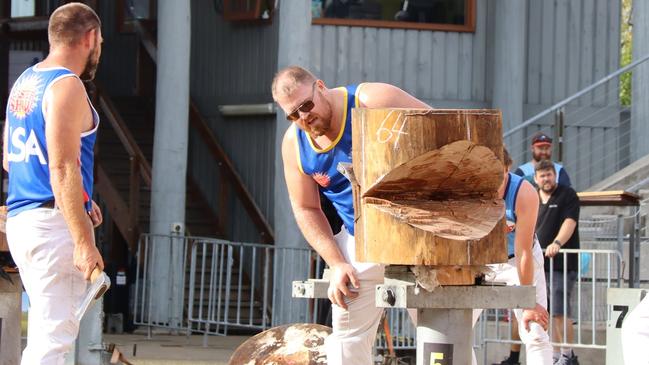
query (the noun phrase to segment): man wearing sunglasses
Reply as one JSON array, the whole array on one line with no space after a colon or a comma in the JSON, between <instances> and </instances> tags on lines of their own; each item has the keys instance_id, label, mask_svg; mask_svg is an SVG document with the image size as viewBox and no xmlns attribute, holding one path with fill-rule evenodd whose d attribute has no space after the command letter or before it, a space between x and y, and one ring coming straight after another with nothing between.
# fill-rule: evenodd
<instances>
[{"instance_id":1,"label":"man wearing sunglasses","mask_svg":"<svg viewBox=\"0 0 649 365\"><path fill-rule=\"evenodd\" d=\"M340 162L351 163L352 137L351 109L355 107L374 108L407 108L430 109L428 105L395 86L382 83L366 83L330 89L309 71L297 66L289 66L276 74L272 84L272 95L291 122L283 138L282 149L285 176L290 200L296 220L305 238L327 263L332 271L328 296L332 303L332 315L333 333L327 338L326 347L328 364L372 364L372 347L382 310L374 306L374 286L383 281L383 265L355 262L354 225L354 215L351 183L336 169ZM344 224L340 233L334 236L320 205L319 190L332 202Z\"/></svg>"}]
</instances>

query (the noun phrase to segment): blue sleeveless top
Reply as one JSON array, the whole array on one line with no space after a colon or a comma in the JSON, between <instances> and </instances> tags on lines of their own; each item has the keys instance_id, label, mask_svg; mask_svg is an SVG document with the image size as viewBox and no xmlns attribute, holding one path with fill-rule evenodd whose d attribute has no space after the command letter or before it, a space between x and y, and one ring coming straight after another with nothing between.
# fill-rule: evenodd
<instances>
[{"instance_id":1,"label":"blue sleeveless top","mask_svg":"<svg viewBox=\"0 0 649 365\"><path fill-rule=\"evenodd\" d=\"M508 254L511 258L514 254L515 230L517 218L515 213L517 196L520 188L524 180L524 178L518 175L512 173L508 173L509 177L505 191L504 196L506 211L506 216L508 231L507 236L508 250Z\"/></svg>"},{"instance_id":2,"label":"blue sleeveless top","mask_svg":"<svg viewBox=\"0 0 649 365\"><path fill-rule=\"evenodd\" d=\"M351 163L352 141L351 109L358 105L357 85L344 87L345 95L346 93L343 120L339 134L330 146L324 149L317 148L308 134L299 128L295 127L297 135L297 155L298 166L303 173L311 176L318 184L320 190L332 203L350 235L354 235L354 214L352 190L351 184L348 179L337 170L338 163L342 162Z\"/></svg>"},{"instance_id":3,"label":"blue sleeveless top","mask_svg":"<svg viewBox=\"0 0 649 365\"><path fill-rule=\"evenodd\" d=\"M8 206L8 216L14 216L23 211L36 208L46 202L54 200L54 196L50 182L50 175L48 163L48 154L45 133L45 120L43 108L43 100L51 85L64 78L77 76L69 70L61 67L51 68L39 68L32 66L23 72L12 87L7 106L7 157L9 165ZM92 111L94 128L81 134L81 146L78 159L81 170L85 206L88 212L91 208L91 200L93 189L93 167L94 163L93 150L100 118L88 98L89 105Z\"/></svg>"}]
</instances>

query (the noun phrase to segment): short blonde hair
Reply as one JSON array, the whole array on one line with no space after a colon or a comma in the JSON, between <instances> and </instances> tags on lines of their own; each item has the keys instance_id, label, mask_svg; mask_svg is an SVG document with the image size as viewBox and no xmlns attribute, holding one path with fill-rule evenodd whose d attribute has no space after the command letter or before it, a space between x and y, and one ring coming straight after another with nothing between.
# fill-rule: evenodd
<instances>
[{"instance_id":1,"label":"short blonde hair","mask_svg":"<svg viewBox=\"0 0 649 365\"><path fill-rule=\"evenodd\" d=\"M50 45L55 46L59 45L68 46L76 45L87 32L101 27L100 19L93 9L82 3L76 2L72 2L59 7L53 12L49 19L48 32L48 38Z\"/></svg>"},{"instance_id":2,"label":"short blonde hair","mask_svg":"<svg viewBox=\"0 0 649 365\"><path fill-rule=\"evenodd\" d=\"M276 73L272 83L272 95L274 100L277 101L277 98L281 96L290 96L301 84L311 84L317 80L315 76L309 71L299 66L292 65L282 69Z\"/></svg>"}]
</instances>

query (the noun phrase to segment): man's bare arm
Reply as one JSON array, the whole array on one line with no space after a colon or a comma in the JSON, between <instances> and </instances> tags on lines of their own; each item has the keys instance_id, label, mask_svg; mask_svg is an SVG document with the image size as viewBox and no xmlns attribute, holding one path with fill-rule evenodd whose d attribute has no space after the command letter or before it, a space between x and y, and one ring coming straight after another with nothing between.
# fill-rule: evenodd
<instances>
[{"instance_id":1,"label":"man's bare arm","mask_svg":"<svg viewBox=\"0 0 649 365\"><path fill-rule=\"evenodd\" d=\"M546 257L554 257L559 251L562 245L564 245L570 238L573 234L576 227L577 223L574 219L570 218L566 218L563 222L558 233L554 239L561 242L561 246L553 242L548 245L546 249Z\"/></svg>"},{"instance_id":2,"label":"man's bare arm","mask_svg":"<svg viewBox=\"0 0 649 365\"><path fill-rule=\"evenodd\" d=\"M103 262L96 248L94 238L93 225L84 206L84 198L81 171L79 162L80 154L81 133L86 129L88 119L91 115L84 88L80 81L73 77L68 77L57 82L51 86L51 93L45 106L46 110L46 136L49 161L50 179L56 203L63 215L75 245L75 265L88 278L96 265L103 270Z\"/></svg>"},{"instance_id":3,"label":"man's bare arm","mask_svg":"<svg viewBox=\"0 0 649 365\"><path fill-rule=\"evenodd\" d=\"M3 165L3 169L8 172L9 171L8 158L8 137L9 139L8 132L8 119L6 119L4 124L3 133L3 162L2 160Z\"/></svg>"},{"instance_id":4,"label":"man's bare arm","mask_svg":"<svg viewBox=\"0 0 649 365\"><path fill-rule=\"evenodd\" d=\"M295 134L294 126L286 132L282 145L282 151L284 166L284 171L289 197L297 223L307 241L331 267L335 265L346 262L335 241L331 228L321 208L319 194L316 183L310 176L306 175L299 170L297 158Z\"/></svg>"},{"instance_id":5,"label":"man's bare arm","mask_svg":"<svg viewBox=\"0 0 649 365\"><path fill-rule=\"evenodd\" d=\"M532 285L534 276L534 260L532 250L534 239L534 234L538 211L539 202L538 201L538 196L533 187L527 181L523 181L518 194L516 204L516 215L515 254L517 264L517 268L521 285Z\"/></svg>"},{"instance_id":6,"label":"man's bare arm","mask_svg":"<svg viewBox=\"0 0 649 365\"><path fill-rule=\"evenodd\" d=\"M297 144L294 126L290 126L285 135L282 144L282 152L284 164L284 171L290 200L297 223L306 239L332 269L328 294L329 299L335 304L343 308L347 308L344 297L353 298L358 295L350 291L347 284L351 283L356 289L360 285L352 265L346 261L335 240L328 222L321 208L318 190L314 180L300 171L297 158Z\"/></svg>"},{"instance_id":7,"label":"man's bare arm","mask_svg":"<svg viewBox=\"0 0 649 365\"><path fill-rule=\"evenodd\" d=\"M364 83L359 86L359 99L362 107L375 108L402 108L425 109L432 109L430 106L399 88L393 85L382 83Z\"/></svg>"}]
</instances>

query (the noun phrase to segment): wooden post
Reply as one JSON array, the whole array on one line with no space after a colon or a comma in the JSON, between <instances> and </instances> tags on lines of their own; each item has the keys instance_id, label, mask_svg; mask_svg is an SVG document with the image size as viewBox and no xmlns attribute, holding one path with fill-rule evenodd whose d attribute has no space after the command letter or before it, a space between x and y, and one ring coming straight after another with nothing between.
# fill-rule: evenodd
<instances>
[{"instance_id":1,"label":"wooden post","mask_svg":"<svg viewBox=\"0 0 649 365\"><path fill-rule=\"evenodd\" d=\"M0 364L20 364L21 342L21 306L22 286L19 274L9 274L13 282L12 283L0 277Z\"/></svg>"},{"instance_id":2,"label":"wooden post","mask_svg":"<svg viewBox=\"0 0 649 365\"><path fill-rule=\"evenodd\" d=\"M428 110L382 109L354 109L353 114L353 167L358 184L355 188L356 219L355 231L357 260L362 261L404 265L434 265L444 270L451 284L473 284L476 272L482 270L477 266L506 261L504 202L496 194L503 180L502 149L502 127L500 111L491 110Z\"/></svg>"}]
</instances>

